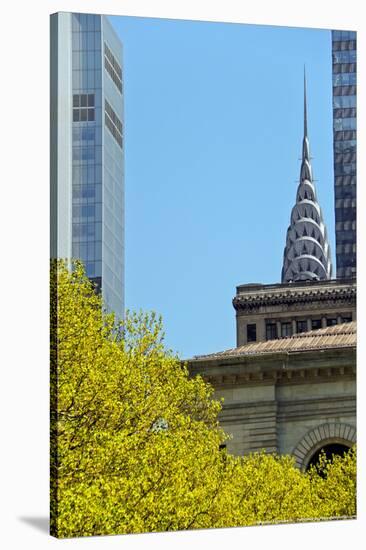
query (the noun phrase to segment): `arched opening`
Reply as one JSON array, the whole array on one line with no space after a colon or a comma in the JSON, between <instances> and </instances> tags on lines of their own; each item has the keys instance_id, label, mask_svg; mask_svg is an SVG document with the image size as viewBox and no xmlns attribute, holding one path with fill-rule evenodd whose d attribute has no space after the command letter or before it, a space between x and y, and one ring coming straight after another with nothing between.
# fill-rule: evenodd
<instances>
[{"instance_id":1,"label":"arched opening","mask_svg":"<svg viewBox=\"0 0 366 550\"><path fill-rule=\"evenodd\" d=\"M312 465L316 466L319 460L321 453L324 453L328 460L332 460L334 455L340 456L344 456L349 450L351 448L344 444L338 443L331 443L323 446L314 453L308 463L306 470L309 470Z\"/></svg>"}]
</instances>

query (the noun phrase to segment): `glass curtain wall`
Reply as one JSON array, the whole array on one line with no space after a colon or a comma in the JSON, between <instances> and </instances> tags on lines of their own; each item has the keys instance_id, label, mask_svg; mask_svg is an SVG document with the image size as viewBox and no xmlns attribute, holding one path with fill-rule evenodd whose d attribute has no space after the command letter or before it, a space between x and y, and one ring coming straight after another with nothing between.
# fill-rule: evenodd
<instances>
[{"instance_id":1,"label":"glass curtain wall","mask_svg":"<svg viewBox=\"0 0 366 550\"><path fill-rule=\"evenodd\" d=\"M337 278L350 277L356 277L356 32L334 30L332 34L332 61L333 83L333 120L334 154L335 199L336 253Z\"/></svg>"}]
</instances>

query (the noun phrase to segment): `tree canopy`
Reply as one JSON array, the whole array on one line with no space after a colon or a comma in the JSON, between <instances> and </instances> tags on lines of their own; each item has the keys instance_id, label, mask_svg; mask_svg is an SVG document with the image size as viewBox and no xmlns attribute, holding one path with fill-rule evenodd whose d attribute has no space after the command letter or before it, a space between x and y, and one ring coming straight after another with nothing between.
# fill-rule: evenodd
<instances>
[{"instance_id":1,"label":"tree canopy","mask_svg":"<svg viewBox=\"0 0 366 550\"><path fill-rule=\"evenodd\" d=\"M123 322L104 312L101 298L85 275L82 265L76 261L71 272L61 260L51 265L51 534L64 537L247 525L263 522L289 521L355 514L355 453L350 453L346 459L323 465L328 473L321 478L314 469L307 475L295 468L293 458L260 453L245 457L233 457L221 447L228 437L219 426L218 419L221 403L213 398L213 388L199 376L192 378L177 356L165 348L161 320L153 313L128 313Z\"/></svg>"}]
</instances>

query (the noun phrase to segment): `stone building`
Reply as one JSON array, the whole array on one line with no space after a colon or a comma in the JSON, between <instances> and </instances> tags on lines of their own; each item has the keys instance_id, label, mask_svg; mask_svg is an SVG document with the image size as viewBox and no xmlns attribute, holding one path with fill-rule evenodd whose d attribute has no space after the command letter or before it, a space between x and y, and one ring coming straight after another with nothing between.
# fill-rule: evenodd
<instances>
[{"instance_id":1,"label":"stone building","mask_svg":"<svg viewBox=\"0 0 366 550\"><path fill-rule=\"evenodd\" d=\"M191 375L200 374L215 387L215 398L224 398L220 419L220 424L227 433L233 436L227 443L228 452L239 455L262 450L294 455L298 467L305 469L318 455L320 448L337 453L351 447L356 440L356 322L349 322L279 339L252 343L222 352L193 358L189 363Z\"/></svg>"},{"instance_id":2,"label":"stone building","mask_svg":"<svg viewBox=\"0 0 366 550\"><path fill-rule=\"evenodd\" d=\"M322 449L329 456L342 453L356 442L356 279L332 279L332 266L326 228L318 201L311 168L307 125L306 82L304 76L304 130L300 179L286 237L281 278L281 284L246 284L238 286L232 303L236 312L237 347L222 352L195 357L187 362L192 375L200 374L214 386L216 398L223 398L223 407L219 419L224 430L233 436L226 445L231 453L240 455L261 450L293 455L298 466L304 469L316 461Z\"/></svg>"},{"instance_id":3,"label":"stone building","mask_svg":"<svg viewBox=\"0 0 366 550\"><path fill-rule=\"evenodd\" d=\"M236 295L233 300L233 305L236 311L237 341L237 347L252 342L270 340L289 336L333 325L356 320L356 279L334 280L319 281L301 281L290 283L268 285L254 284L238 285Z\"/></svg>"}]
</instances>

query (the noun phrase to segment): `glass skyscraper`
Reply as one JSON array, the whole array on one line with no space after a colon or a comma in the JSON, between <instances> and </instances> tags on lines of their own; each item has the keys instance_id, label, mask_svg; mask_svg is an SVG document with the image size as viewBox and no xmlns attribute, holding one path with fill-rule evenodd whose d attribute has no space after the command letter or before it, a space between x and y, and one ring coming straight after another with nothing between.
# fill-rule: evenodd
<instances>
[{"instance_id":1,"label":"glass skyscraper","mask_svg":"<svg viewBox=\"0 0 366 550\"><path fill-rule=\"evenodd\" d=\"M81 259L85 266L87 275L100 289L107 309L122 317L124 310L124 170L122 45L106 16L74 13L56 13L51 16L51 257Z\"/></svg>"},{"instance_id":2,"label":"glass skyscraper","mask_svg":"<svg viewBox=\"0 0 366 550\"><path fill-rule=\"evenodd\" d=\"M332 35L332 61L333 83L333 120L334 154L335 200L336 249L336 256L337 278L356 277L356 32L333 30Z\"/></svg>"}]
</instances>

